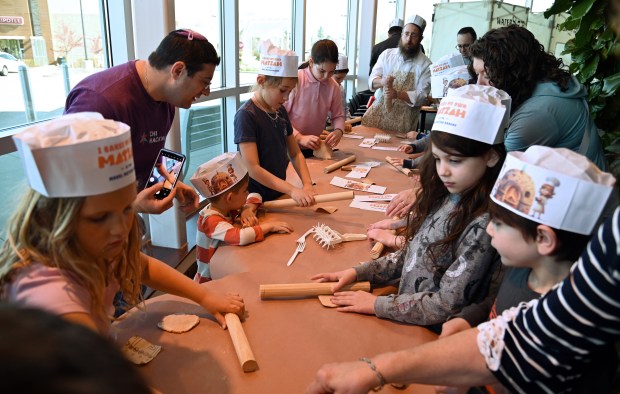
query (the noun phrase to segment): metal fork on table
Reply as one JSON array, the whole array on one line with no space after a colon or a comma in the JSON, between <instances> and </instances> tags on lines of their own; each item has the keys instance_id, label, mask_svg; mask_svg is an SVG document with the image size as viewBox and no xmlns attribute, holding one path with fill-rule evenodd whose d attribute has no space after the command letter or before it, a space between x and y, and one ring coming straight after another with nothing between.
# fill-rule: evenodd
<instances>
[{"instance_id":1,"label":"metal fork on table","mask_svg":"<svg viewBox=\"0 0 620 394\"><path fill-rule=\"evenodd\" d=\"M310 228L309 230L304 233L301 237L296 240L297 244L297 245L296 249L291 257L287 263L287 266L290 266L293 262L299 253L303 252L305 248L306 244L305 237L314 231L314 228Z\"/></svg>"}]
</instances>

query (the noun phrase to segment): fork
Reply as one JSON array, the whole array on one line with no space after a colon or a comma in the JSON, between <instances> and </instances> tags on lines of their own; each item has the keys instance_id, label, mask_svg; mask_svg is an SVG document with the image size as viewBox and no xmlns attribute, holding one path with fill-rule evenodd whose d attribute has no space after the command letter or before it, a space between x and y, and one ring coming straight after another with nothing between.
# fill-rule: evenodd
<instances>
[{"instance_id":1,"label":"fork","mask_svg":"<svg viewBox=\"0 0 620 394\"><path fill-rule=\"evenodd\" d=\"M291 265L298 254L304 251L306 245L306 241L305 240L306 236L313 232L314 232L314 228L310 228L309 230L304 233L301 237L296 240L297 244L297 247L293 254L287 263L287 267Z\"/></svg>"}]
</instances>

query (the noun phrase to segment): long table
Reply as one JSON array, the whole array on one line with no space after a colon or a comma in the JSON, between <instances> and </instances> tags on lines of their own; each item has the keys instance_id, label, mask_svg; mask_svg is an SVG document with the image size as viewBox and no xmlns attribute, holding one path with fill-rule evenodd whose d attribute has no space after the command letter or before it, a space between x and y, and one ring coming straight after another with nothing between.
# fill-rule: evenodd
<instances>
[{"instance_id":1,"label":"long table","mask_svg":"<svg viewBox=\"0 0 620 394\"><path fill-rule=\"evenodd\" d=\"M337 270L347 268L370 259L369 254L373 244L367 241L357 241L345 243L329 250L322 248L308 235L305 251L299 255L291 266L287 268L286 263L296 248L296 240L312 226L322 223L341 233L366 233L367 225L386 218L383 212L369 211L349 207L351 200L322 203L317 206L332 206L338 209L334 214L316 213L316 206L308 208L297 207L267 211L259 216L260 220L269 221L286 221L293 226L294 232L290 234L271 234L266 237L265 241L242 247L224 246L217 250L210 264L213 278L220 278L233 273L240 272L266 270L273 273L278 280L308 281L309 277L318 272ZM382 162L380 166L372 169L367 176L379 186L387 187L385 194L394 193L413 187L418 178L404 175L385 161L386 156L407 157L405 153L358 147L362 140L343 137L332 160L307 159L307 163L317 194L335 193L347 190L329 184L335 175L344 179L348 173L339 169L327 174L322 171L328 165L354 154L357 159L353 164L371 161ZM353 127L353 134L369 138L382 131L378 129L362 126ZM377 144L380 147L398 146L401 140L393 135L390 142ZM288 176L294 180L296 174L292 171ZM373 194L362 192L355 192L356 195Z\"/></svg>"},{"instance_id":2,"label":"long table","mask_svg":"<svg viewBox=\"0 0 620 394\"><path fill-rule=\"evenodd\" d=\"M271 234L262 242L243 247L224 246L218 249L211 264L214 277L220 279L204 284L215 291L238 292L244 297L248 314L243 326L259 366L258 371L247 373L242 371L228 333L213 322L213 318L195 303L167 294L146 301L146 311L132 309L113 325L118 343L125 343L130 336L137 335L163 348L159 355L141 369L151 386L164 393L303 393L321 365L329 362L346 361L413 346L433 340L436 336L425 328L393 322L366 315L343 313L322 306L316 298L277 300L260 300L259 289L260 284L309 282L314 273L345 269L368 259L372 244L367 241L347 242L329 250L323 249L309 235L306 248L289 268L286 263L296 246L295 240L313 225L322 222L342 233L365 233L365 225L385 217L381 212L364 211L349 207L350 200L320 204L336 206L338 210L332 214L318 214L311 208L292 208L266 212L260 220L286 220L294 226L294 234ZM318 193L325 194L343 190L328 184L334 175L343 176L347 173L338 170L330 174L322 173L325 166L350 154L356 154L358 162L376 160L385 163L371 171L369 175L377 184L388 187L385 193L395 193L411 185L412 181L385 162L386 153L393 156L404 154L358 147L361 140L343 139L333 161L309 159L308 165ZM201 323L191 331L183 334L173 334L159 330L155 324L170 313L191 313L201 316ZM387 385L383 392L434 393L432 387L412 386L403 391ZM380 131L360 126L353 129L356 134L371 136ZM377 294L384 289L373 289Z\"/></svg>"}]
</instances>

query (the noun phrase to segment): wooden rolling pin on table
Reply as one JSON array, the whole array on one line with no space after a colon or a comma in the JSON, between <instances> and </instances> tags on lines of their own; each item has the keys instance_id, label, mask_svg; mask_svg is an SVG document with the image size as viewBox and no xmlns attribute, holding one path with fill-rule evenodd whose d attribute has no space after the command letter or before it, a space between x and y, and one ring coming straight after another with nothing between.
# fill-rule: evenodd
<instances>
[{"instance_id":1,"label":"wooden rolling pin on table","mask_svg":"<svg viewBox=\"0 0 620 394\"><path fill-rule=\"evenodd\" d=\"M333 294L332 287L335 282L313 282L309 283L283 284L272 284L260 285L260 289L259 291L261 299L276 298L311 297L309 296L328 295ZM359 290L369 292L371 291L370 282L358 282L344 286L341 291L357 291Z\"/></svg>"},{"instance_id":2,"label":"wooden rolling pin on table","mask_svg":"<svg viewBox=\"0 0 620 394\"><path fill-rule=\"evenodd\" d=\"M344 191L346 192L341 192L318 195L314 196L316 203L321 203L325 202L345 200L354 198L354 191ZM265 209L293 207L298 205L293 199L283 199L279 200L268 201L262 204Z\"/></svg>"}]
</instances>

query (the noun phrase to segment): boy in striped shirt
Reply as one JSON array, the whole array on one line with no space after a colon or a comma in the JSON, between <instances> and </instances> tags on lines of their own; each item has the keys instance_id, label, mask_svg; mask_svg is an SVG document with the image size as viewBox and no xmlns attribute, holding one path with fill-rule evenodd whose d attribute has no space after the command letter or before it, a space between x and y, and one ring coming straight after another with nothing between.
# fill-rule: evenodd
<instances>
[{"instance_id":1,"label":"boy in striped shirt","mask_svg":"<svg viewBox=\"0 0 620 394\"><path fill-rule=\"evenodd\" d=\"M245 245L263 240L265 235L271 232L286 233L292 232L292 228L287 222L277 222L259 223L255 213L262 203L262 199L259 193L248 193L249 175L238 153L227 152L199 166L190 180L200 194L208 199L210 203L200 212L196 242L197 271L193 280L199 283L203 283L212 280L209 264L218 246L223 243L231 245ZM241 228L233 226L234 220L240 220Z\"/></svg>"}]
</instances>

